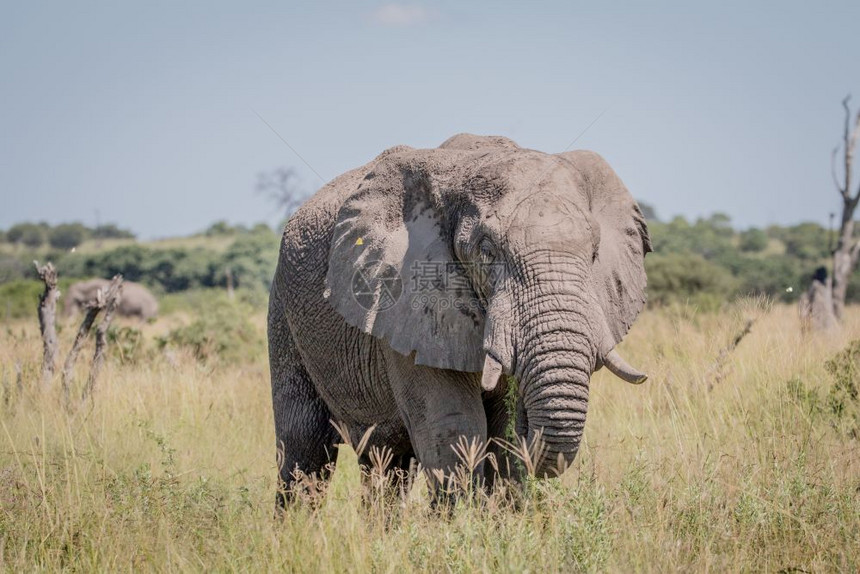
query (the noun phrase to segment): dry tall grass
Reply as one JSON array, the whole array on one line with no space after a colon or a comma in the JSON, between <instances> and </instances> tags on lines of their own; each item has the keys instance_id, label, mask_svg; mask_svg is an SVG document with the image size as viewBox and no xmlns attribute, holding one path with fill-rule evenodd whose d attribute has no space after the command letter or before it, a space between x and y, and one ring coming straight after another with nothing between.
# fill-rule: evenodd
<instances>
[{"instance_id":1,"label":"dry tall grass","mask_svg":"<svg viewBox=\"0 0 860 574\"><path fill-rule=\"evenodd\" d=\"M430 511L420 486L403 503L364 502L355 455L343 448L333 482L321 504L296 504L281 523L273 520L275 462L268 376L264 360L232 365L200 365L191 356L155 354L138 364L107 363L95 402L69 416L54 395L36 392L40 348L35 321L14 324L0 335L0 418L0 565L6 570L154 570L403 571L665 571L669 570L860 571L860 440L851 434L850 416L836 416L826 401L833 382L823 363L860 334L860 309L851 309L845 333L829 338L802 338L794 308L747 304L713 316L683 310L644 313L623 346L628 360L652 374L647 384L634 388L602 372L594 376L585 440L574 466L559 480L529 483L518 510L495 497L480 504L460 503L449 518ZM749 317L757 317L751 333L722 362L716 359Z\"/></svg>"}]
</instances>

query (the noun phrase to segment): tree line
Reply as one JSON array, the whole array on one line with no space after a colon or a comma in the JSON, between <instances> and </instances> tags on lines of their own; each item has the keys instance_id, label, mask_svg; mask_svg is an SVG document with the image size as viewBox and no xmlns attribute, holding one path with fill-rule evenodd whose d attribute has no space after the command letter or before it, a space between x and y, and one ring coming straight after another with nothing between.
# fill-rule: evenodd
<instances>
[{"instance_id":1,"label":"tree line","mask_svg":"<svg viewBox=\"0 0 860 574\"><path fill-rule=\"evenodd\" d=\"M719 213L692 221L680 216L664 222L655 219L652 210L649 224L654 250L646 259L649 301L653 305L662 305L680 301L712 308L737 297L763 295L782 302L796 302L818 269L828 266L834 245L834 233L821 225L809 222L788 226L771 225L765 228L734 229L729 217ZM847 300L854 302L860 300L860 281L852 275Z\"/></svg>"},{"instance_id":2,"label":"tree line","mask_svg":"<svg viewBox=\"0 0 860 574\"><path fill-rule=\"evenodd\" d=\"M710 310L739 296L765 295L782 302L795 302L808 284L816 269L829 264L834 242L834 233L815 223L736 230L728 216L719 213L694 220L679 216L667 221L659 220L651 207L643 203L643 210L648 217L654 252L646 258L649 303L653 306L688 303ZM226 287L229 272L236 288L268 290L277 261L279 234L263 223L250 227L230 225L222 221L213 224L185 246L179 240L169 247L130 241L111 248L71 251L68 243L50 242L51 233L71 228L82 229L81 224L63 224L52 227L33 223L17 224L0 235L0 283L34 278L31 261L35 258L51 259L63 278L111 277L119 272L128 280L142 283L164 294L199 288ZM85 241L107 236L131 238L133 234L111 225L88 229ZM848 287L848 302L860 302L860 280L854 273ZM43 229L46 243L34 246L24 240L33 228ZM221 249L206 245L208 238L218 239Z\"/></svg>"},{"instance_id":3,"label":"tree line","mask_svg":"<svg viewBox=\"0 0 860 574\"><path fill-rule=\"evenodd\" d=\"M56 249L71 249L90 239L134 239L135 235L130 231L120 228L114 224L106 224L89 227L79 222L63 223L53 226L45 222L34 223L30 222L24 222L12 226L6 231L0 230L0 242L23 246L33 249L48 245Z\"/></svg>"},{"instance_id":4,"label":"tree line","mask_svg":"<svg viewBox=\"0 0 860 574\"><path fill-rule=\"evenodd\" d=\"M177 241L178 246L162 247L155 244L129 242L110 248L91 250L49 249L40 251L25 244L18 246L9 238L9 231L31 224L21 224L10 229L5 235L6 245L0 244L0 284L34 278L31 261L36 258L52 261L61 277L72 278L111 277L119 273L127 280L142 283L161 293L171 293L195 288L226 287L229 277L235 287L260 290L269 288L277 258L279 237L268 225L260 224L252 227L232 226L219 221L197 237L204 246L182 246L182 241ZM225 250L205 247L205 238L223 237L230 242Z\"/></svg>"}]
</instances>

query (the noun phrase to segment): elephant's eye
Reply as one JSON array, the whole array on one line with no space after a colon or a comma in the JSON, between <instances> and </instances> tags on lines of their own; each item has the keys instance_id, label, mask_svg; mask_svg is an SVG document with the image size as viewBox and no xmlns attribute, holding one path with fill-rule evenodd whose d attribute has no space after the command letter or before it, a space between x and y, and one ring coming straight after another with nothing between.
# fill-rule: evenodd
<instances>
[{"instance_id":1,"label":"elephant's eye","mask_svg":"<svg viewBox=\"0 0 860 574\"><path fill-rule=\"evenodd\" d=\"M478 245L476 256L477 261L473 268L472 274L475 287L482 304L486 304L488 298L492 292L499 277L498 268L499 263L496 247L490 239L484 238Z\"/></svg>"},{"instance_id":2,"label":"elephant's eye","mask_svg":"<svg viewBox=\"0 0 860 574\"><path fill-rule=\"evenodd\" d=\"M489 265L493 263L496 259L495 255L495 251L494 247L490 241L486 239L480 243L478 256L482 264Z\"/></svg>"}]
</instances>

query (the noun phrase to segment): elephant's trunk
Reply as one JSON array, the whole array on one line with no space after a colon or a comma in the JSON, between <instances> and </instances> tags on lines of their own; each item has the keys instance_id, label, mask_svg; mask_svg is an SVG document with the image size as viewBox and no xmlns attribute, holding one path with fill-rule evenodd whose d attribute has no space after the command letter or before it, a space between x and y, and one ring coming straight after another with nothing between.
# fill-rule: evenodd
<instances>
[{"instance_id":1,"label":"elephant's trunk","mask_svg":"<svg viewBox=\"0 0 860 574\"><path fill-rule=\"evenodd\" d=\"M520 383L522 407L519 412L526 418L517 425L525 433L529 445L537 444L543 448L532 449L532 456L540 454L539 460L533 460L535 473L539 476L554 476L572 462L578 450L584 429L588 404L589 379L597 363L599 336L594 306L590 298L587 264L579 259L559 262L557 256L544 264L532 266L521 309L523 314L518 321L523 345L516 355L516 375Z\"/></svg>"}]
</instances>

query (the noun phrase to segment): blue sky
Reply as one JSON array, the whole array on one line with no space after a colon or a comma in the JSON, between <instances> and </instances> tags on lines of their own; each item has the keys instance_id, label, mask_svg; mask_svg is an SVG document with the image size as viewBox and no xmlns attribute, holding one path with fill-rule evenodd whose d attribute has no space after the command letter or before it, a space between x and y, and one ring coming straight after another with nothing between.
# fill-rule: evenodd
<instances>
[{"instance_id":1,"label":"blue sky","mask_svg":"<svg viewBox=\"0 0 860 574\"><path fill-rule=\"evenodd\" d=\"M150 238L191 233L218 219L244 223L280 220L269 202L253 190L257 173L281 166L295 167L308 191L322 185L314 170L326 180L365 162L392 144L433 147L458 132L508 135L523 146L560 152L599 117L572 147L596 150L607 158L637 198L653 204L662 218L726 212L739 227L826 219L839 205L830 174L830 153L841 137L844 95L853 91L860 107L860 2L678 3L549 2L321 3L249 2L0 2L0 229L22 220L70 221L112 221ZM313 168L309 169L255 114L260 114Z\"/></svg>"}]
</instances>

